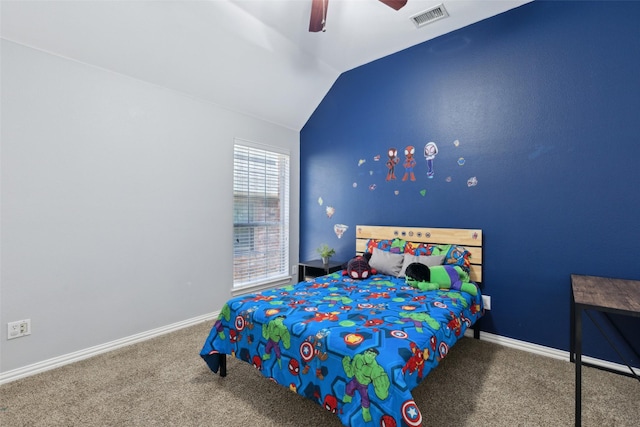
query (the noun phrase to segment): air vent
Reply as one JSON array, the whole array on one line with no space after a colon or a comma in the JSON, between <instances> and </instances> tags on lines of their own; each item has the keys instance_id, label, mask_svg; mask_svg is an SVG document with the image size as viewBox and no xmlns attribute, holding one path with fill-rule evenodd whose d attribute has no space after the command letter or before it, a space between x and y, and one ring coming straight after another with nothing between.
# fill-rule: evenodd
<instances>
[{"instance_id":1,"label":"air vent","mask_svg":"<svg viewBox=\"0 0 640 427\"><path fill-rule=\"evenodd\" d=\"M411 20L413 21L417 28L419 28L436 21L450 16L442 4L439 5L434 7L427 10L421 12L410 17Z\"/></svg>"}]
</instances>

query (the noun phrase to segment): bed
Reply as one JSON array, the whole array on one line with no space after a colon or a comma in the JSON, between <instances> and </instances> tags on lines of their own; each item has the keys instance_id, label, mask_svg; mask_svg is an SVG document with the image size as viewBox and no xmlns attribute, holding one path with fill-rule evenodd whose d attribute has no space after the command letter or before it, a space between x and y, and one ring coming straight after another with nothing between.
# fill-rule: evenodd
<instances>
[{"instance_id":1,"label":"bed","mask_svg":"<svg viewBox=\"0 0 640 427\"><path fill-rule=\"evenodd\" d=\"M480 289L482 281L482 229L428 228L356 225L356 255L371 253L370 264L377 272L361 280L338 272L279 288L234 297L226 303L205 342L200 355L214 373L226 376L226 356L230 355L251 364L266 377L313 401L337 415L345 426L421 426L422 414L413 399L411 392L447 354L451 348L484 313ZM434 283L433 273L429 282L417 282L403 276L408 265L415 262L431 266L430 271L446 271L451 282Z\"/></svg>"}]
</instances>

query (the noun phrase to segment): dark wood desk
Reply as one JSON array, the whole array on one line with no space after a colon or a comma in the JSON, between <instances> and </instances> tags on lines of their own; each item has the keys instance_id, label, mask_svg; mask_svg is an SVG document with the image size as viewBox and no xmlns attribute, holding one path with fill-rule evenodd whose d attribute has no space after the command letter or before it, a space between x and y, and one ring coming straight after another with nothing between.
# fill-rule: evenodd
<instances>
[{"instance_id":1,"label":"dark wood desk","mask_svg":"<svg viewBox=\"0 0 640 427\"><path fill-rule=\"evenodd\" d=\"M344 262L340 261L333 261L330 259L328 264L323 264L322 260L312 260L299 263L298 276L298 281L303 281L307 279L311 279L317 277L335 272L341 270Z\"/></svg>"},{"instance_id":2,"label":"dark wood desk","mask_svg":"<svg viewBox=\"0 0 640 427\"><path fill-rule=\"evenodd\" d=\"M640 281L608 278L602 277L571 274L572 294L571 315L570 358L575 364L575 426L581 426L581 388L582 346L582 313L586 310L593 310L608 313L612 313L640 317ZM640 381L640 379L635 373L629 363L625 361L633 376Z\"/></svg>"}]
</instances>

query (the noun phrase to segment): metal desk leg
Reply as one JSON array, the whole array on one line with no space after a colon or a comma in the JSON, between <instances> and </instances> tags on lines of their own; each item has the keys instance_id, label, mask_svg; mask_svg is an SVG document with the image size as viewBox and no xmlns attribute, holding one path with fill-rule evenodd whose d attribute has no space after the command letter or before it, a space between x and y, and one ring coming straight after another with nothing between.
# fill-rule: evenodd
<instances>
[{"instance_id":1,"label":"metal desk leg","mask_svg":"<svg viewBox=\"0 0 640 427\"><path fill-rule=\"evenodd\" d=\"M577 427L581 426L581 367L582 345L582 308L579 304L574 306L574 332L573 330L575 349L575 426Z\"/></svg>"},{"instance_id":2,"label":"metal desk leg","mask_svg":"<svg viewBox=\"0 0 640 427\"><path fill-rule=\"evenodd\" d=\"M570 326L570 346L569 350L570 362L573 363L575 362L575 302L572 294L571 296L570 305L570 320L569 318Z\"/></svg>"}]
</instances>

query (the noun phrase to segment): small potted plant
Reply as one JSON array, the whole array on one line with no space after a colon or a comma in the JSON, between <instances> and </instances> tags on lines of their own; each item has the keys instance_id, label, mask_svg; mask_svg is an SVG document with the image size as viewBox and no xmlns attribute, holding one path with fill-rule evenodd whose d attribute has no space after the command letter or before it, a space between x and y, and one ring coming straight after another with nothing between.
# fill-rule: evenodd
<instances>
[{"instance_id":1,"label":"small potted plant","mask_svg":"<svg viewBox=\"0 0 640 427\"><path fill-rule=\"evenodd\" d=\"M327 245L329 244L324 243L316 249L319 254L320 254L323 264L326 265L329 263L329 258L335 254L335 250L332 248Z\"/></svg>"}]
</instances>

